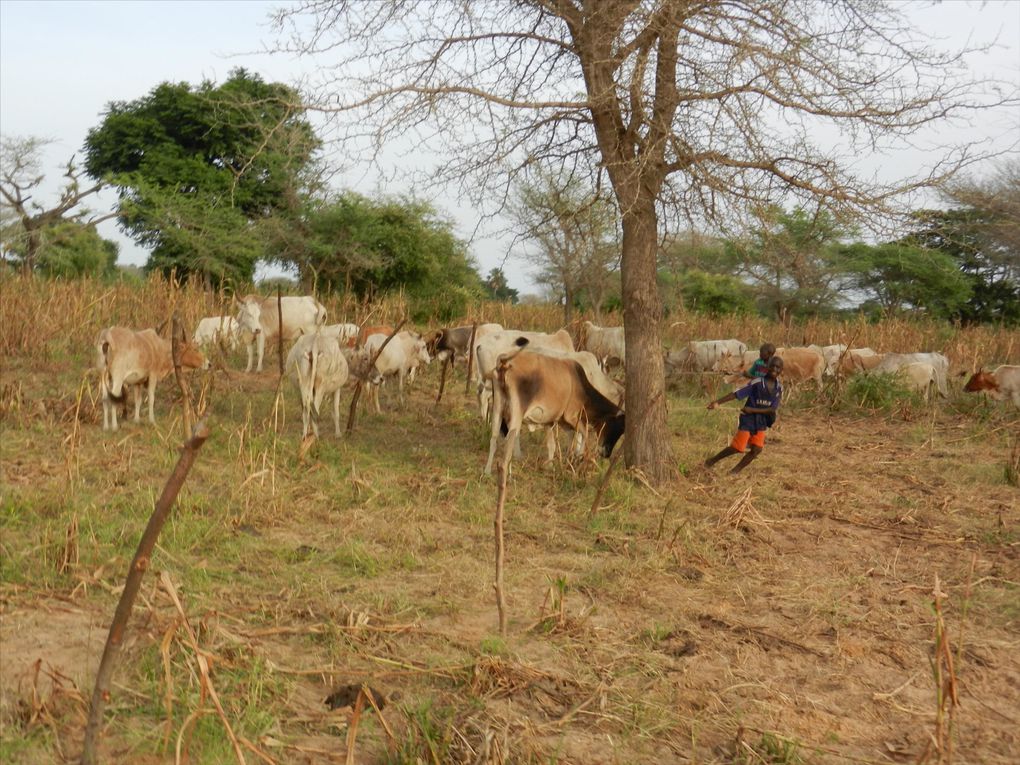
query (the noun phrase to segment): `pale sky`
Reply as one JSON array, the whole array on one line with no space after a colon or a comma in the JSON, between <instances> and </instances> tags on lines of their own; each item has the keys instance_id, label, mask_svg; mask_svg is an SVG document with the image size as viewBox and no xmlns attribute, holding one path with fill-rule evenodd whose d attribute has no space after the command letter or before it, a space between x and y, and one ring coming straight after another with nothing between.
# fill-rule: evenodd
<instances>
[{"instance_id":1,"label":"pale sky","mask_svg":"<svg viewBox=\"0 0 1020 765\"><path fill-rule=\"evenodd\" d=\"M72 154L79 152L88 130L98 124L108 101L139 99L164 80L197 84L204 79L222 82L232 68L243 66L270 81L293 82L312 64L280 56L245 55L273 39L267 20L271 9L280 3L249 0L190 2L75 2L0 0L0 132L7 136L34 136L54 139L42 167L55 182L49 192L54 196L62 166ZM951 0L934 6L918 0L906 4L918 28L944 41L946 49L997 42L994 50L971 58L972 72L1020 84L1020 0L981 2ZM1003 145L1020 138L1020 107L957 131L960 140L984 134ZM483 275L501 263L509 246L508 240L476 236L470 247ZM479 217L476 211L459 207L451 197L439 195L430 199L458 224L458 236L470 237ZM101 234L121 243L121 262L142 264L147 254L118 232L113 220L100 225ZM505 267L510 284L523 292L534 291L529 273L533 268L512 254ZM382 188L362 175L347 175L344 181L360 192L397 194L409 191L395 182ZM889 166L902 166L902 174L915 172L925 159L925 151L914 148L888 158ZM109 209L114 197L106 195L91 206L96 209Z\"/></svg>"}]
</instances>

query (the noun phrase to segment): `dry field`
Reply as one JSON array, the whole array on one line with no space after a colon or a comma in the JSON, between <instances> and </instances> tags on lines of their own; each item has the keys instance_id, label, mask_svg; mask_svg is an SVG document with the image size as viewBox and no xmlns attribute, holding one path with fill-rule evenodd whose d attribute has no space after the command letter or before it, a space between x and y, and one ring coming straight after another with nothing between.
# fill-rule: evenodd
<instances>
[{"instance_id":1,"label":"dry field","mask_svg":"<svg viewBox=\"0 0 1020 765\"><path fill-rule=\"evenodd\" d=\"M500 638L492 585L495 481L480 476L489 438L457 371L437 407L438 369L418 380L404 409L387 385L382 416L361 410L353 437L335 439L328 413L319 420L325 437L301 449L298 397L289 383L275 418L275 354L262 375L246 375L239 356L227 368L191 377L212 429L161 538L134 611L107 710L100 750L104 763L229 763L237 760L223 728L229 723L248 763L914 763L1016 763L1020 749L1020 506L1016 411L958 393L932 406L906 399L872 412L838 391L796 393L760 458L737 479L698 466L728 440L737 417L732 405L710 413L703 408L714 379L689 380L670 391L669 408L680 477L656 489L618 467L593 509L606 462L540 467L540 434L528 436L510 482L506 517L509 634ZM72 762L79 756L95 671L129 562L184 437L172 379L158 389L156 426L127 424L116 434L103 433L90 345L99 329L114 322L151 327L176 310L188 321L215 312L218 296L152 282L137 288L3 278L0 309L0 762ZM1020 360L1017 332L904 323L774 326L755 319L708 320L684 315L669 319L668 338L738 336L751 343L849 340L881 350L945 350L959 367ZM553 328L558 316L553 309L480 306L472 316L529 328ZM382 712L324 705L332 691L366 683L378 691ZM203 682L187 627L193 629L225 714L220 717ZM363 318L371 307L332 303L330 321ZM396 321L404 306L397 300L374 307L373 320Z\"/></svg>"}]
</instances>

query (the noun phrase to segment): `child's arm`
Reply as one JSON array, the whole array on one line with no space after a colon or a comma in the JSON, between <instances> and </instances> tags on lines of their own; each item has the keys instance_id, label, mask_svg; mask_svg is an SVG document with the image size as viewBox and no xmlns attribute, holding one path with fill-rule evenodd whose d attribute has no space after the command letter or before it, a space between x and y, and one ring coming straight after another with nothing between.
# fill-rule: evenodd
<instances>
[{"instance_id":1,"label":"child's arm","mask_svg":"<svg viewBox=\"0 0 1020 765\"><path fill-rule=\"evenodd\" d=\"M714 401L710 402L707 406L708 409L714 409L721 404L723 404L736 399L735 392L732 392Z\"/></svg>"}]
</instances>

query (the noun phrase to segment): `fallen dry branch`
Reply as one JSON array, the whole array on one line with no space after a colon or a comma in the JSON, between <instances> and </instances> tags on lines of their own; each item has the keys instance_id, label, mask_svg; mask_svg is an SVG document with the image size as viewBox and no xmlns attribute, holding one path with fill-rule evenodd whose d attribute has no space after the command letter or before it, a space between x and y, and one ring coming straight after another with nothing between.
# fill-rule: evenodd
<instances>
[{"instance_id":1,"label":"fallen dry branch","mask_svg":"<svg viewBox=\"0 0 1020 765\"><path fill-rule=\"evenodd\" d=\"M195 656L200 672L203 691L208 692L235 752L238 762L242 765L246 765L246 761L239 742L228 720L211 679L208 660L204 652L199 648L197 638L192 628L173 584L167 572L163 570L160 577L160 582L172 601L179 614Z\"/></svg>"}]
</instances>

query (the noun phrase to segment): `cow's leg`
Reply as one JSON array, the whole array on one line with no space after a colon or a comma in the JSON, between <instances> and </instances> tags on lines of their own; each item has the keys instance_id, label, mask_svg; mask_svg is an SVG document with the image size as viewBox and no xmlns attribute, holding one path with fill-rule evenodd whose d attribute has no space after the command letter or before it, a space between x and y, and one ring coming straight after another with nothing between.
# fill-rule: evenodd
<instances>
[{"instance_id":1,"label":"cow's leg","mask_svg":"<svg viewBox=\"0 0 1020 765\"><path fill-rule=\"evenodd\" d=\"M254 357L256 338L253 336L250 342L246 343L247 357L247 363L245 371L247 372L251 372L253 367Z\"/></svg>"},{"instance_id":2,"label":"cow's leg","mask_svg":"<svg viewBox=\"0 0 1020 765\"><path fill-rule=\"evenodd\" d=\"M557 448L556 430L557 426L555 425L551 425L546 430L546 464L549 465L554 462Z\"/></svg>"},{"instance_id":3,"label":"cow's leg","mask_svg":"<svg viewBox=\"0 0 1020 765\"><path fill-rule=\"evenodd\" d=\"M518 422L516 427L509 427L505 441L502 468L503 466L504 475L509 476L510 465L514 452L512 446L517 443L520 433L520 425Z\"/></svg>"},{"instance_id":4,"label":"cow's leg","mask_svg":"<svg viewBox=\"0 0 1020 765\"><path fill-rule=\"evenodd\" d=\"M498 385L494 390L493 408L492 410L490 436L490 444L488 457L484 471L485 475L490 475L500 435L500 427L502 423L502 397Z\"/></svg>"},{"instance_id":5,"label":"cow's leg","mask_svg":"<svg viewBox=\"0 0 1020 765\"><path fill-rule=\"evenodd\" d=\"M402 366L398 371L398 396L399 402L402 407L405 405L404 386L405 374L405 370Z\"/></svg>"},{"instance_id":6,"label":"cow's leg","mask_svg":"<svg viewBox=\"0 0 1020 765\"><path fill-rule=\"evenodd\" d=\"M341 436L340 421L340 411L341 389L338 388L333 395L333 413L335 429L335 434L338 439Z\"/></svg>"},{"instance_id":7,"label":"cow's leg","mask_svg":"<svg viewBox=\"0 0 1020 765\"><path fill-rule=\"evenodd\" d=\"M147 391L148 401L148 416L151 424L155 425L154 410L154 397L156 386L156 381L155 374L150 374Z\"/></svg>"},{"instance_id":8,"label":"cow's leg","mask_svg":"<svg viewBox=\"0 0 1020 765\"><path fill-rule=\"evenodd\" d=\"M265 332L260 332L256 334L257 356L257 363L256 372L261 373L263 370L263 363L266 340Z\"/></svg>"},{"instance_id":9,"label":"cow's leg","mask_svg":"<svg viewBox=\"0 0 1020 765\"><path fill-rule=\"evenodd\" d=\"M143 398L143 390L141 385L133 385L123 387L124 396L128 396L128 387L130 387L131 394L134 399L135 408L134 419L134 423L140 423L140 415Z\"/></svg>"}]
</instances>

